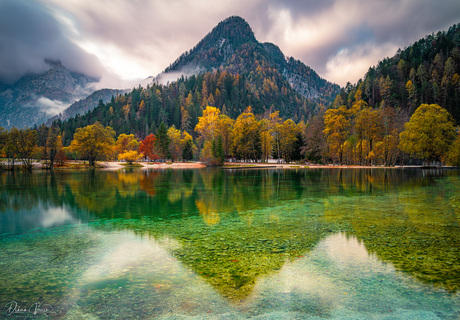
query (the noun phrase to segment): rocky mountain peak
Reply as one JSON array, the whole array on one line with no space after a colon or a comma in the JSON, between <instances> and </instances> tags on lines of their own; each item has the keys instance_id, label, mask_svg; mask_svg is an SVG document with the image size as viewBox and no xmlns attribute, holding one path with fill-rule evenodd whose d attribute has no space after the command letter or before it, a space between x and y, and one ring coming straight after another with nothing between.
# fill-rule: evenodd
<instances>
[{"instance_id":1,"label":"rocky mountain peak","mask_svg":"<svg viewBox=\"0 0 460 320\"><path fill-rule=\"evenodd\" d=\"M8 128L12 126L21 127L32 126L43 122L51 116L60 112L72 103L77 100L85 97L93 91L89 88L87 88L88 84L98 80L82 74L72 72L65 68L59 60L46 59L45 62L50 68L45 72L40 74L28 74L22 77L14 84L0 90L0 126Z\"/></svg>"}]
</instances>

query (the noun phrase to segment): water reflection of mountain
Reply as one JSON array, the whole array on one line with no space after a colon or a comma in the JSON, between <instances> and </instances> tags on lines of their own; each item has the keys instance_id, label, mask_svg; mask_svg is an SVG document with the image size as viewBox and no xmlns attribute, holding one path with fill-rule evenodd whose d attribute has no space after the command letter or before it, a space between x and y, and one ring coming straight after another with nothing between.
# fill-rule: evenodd
<instances>
[{"instance_id":1,"label":"water reflection of mountain","mask_svg":"<svg viewBox=\"0 0 460 320\"><path fill-rule=\"evenodd\" d=\"M209 169L120 172L63 172L36 174L5 174L0 177L0 219L7 212L17 212L25 207L31 209L41 206L68 208L72 219L83 222L93 219L107 221L104 227L133 230L139 234L148 234L158 239L169 238L177 240L180 246L167 249L178 259L205 278L227 298L236 299L246 296L252 289L256 278L273 273L288 261L307 254L318 242L332 232L341 231L354 235L382 260L390 262L400 269L425 282L436 284L455 292L460 288L458 207L455 200L460 188L458 171L381 169L263 170L241 170L233 172Z\"/></svg>"}]
</instances>

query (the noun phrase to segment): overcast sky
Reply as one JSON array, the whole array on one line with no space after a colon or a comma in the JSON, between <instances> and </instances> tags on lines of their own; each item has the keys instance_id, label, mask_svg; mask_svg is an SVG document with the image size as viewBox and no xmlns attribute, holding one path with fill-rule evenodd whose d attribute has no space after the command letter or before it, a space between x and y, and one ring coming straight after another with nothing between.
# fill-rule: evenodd
<instances>
[{"instance_id":1,"label":"overcast sky","mask_svg":"<svg viewBox=\"0 0 460 320\"><path fill-rule=\"evenodd\" d=\"M443 30L456 23L460 23L460 0L290 0L286 1L268 0L61 0L0 0L0 80L11 83L27 72L40 72L45 70L44 58L60 59L67 68L102 78L102 85L108 87L123 87L135 80L157 75L185 51L191 49L215 26L226 17L237 15L249 22L259 42L271 42L279 46L285 55L298 59L318 72L321 77L344 86L347 81L354 83L365 74L369 67L388 56L393 56L399 48L403 48L426 35Z\"/></svg>"}]
</instances>

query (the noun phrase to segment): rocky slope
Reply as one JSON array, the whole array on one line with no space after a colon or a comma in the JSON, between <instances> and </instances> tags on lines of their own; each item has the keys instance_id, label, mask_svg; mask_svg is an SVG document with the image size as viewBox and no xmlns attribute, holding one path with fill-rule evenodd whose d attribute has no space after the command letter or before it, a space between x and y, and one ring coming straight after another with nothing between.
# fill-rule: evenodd
<instances>
[{"instance_id":1,"label":"rocky slope","mask_svg":"<svg viewBox=\"0 0 460 320\"><path fill-rule=\"evenodd\" d=\"M87 112L94 109L96 107L101 103L105 103L109 102L112 98L125 93L129 90L106 89L102 89L94 92L85 98L79 100L75 102L67 108L60 113L48 119L45 124L49 126L55 121L60 120L62 121L78 114L83 115Z\"/></svg>"},{"instance_id":2,"label":"rocky slope","mask_svg":"<svg viewBox=\"0 0 460 320\"><path fill-rule=\"evenodd\" d=\"M313 70L300 61L285 56L279 47L271 43L259 43L256 39L252 30L247 22L239 17L230 17L220 23L191 50L183 54L154 80L159 83L165 83L182 75L188 76L199 73L218 69L240 74L248 74L256 69L258 64L265 63L281 75L283 80L288 82L292 88L305 98L317 103L329 104L339 92L340 87L323 79ZM277 83L278 87L282 87L283 83Z\"/></svg>"},{"instance_id":3,"label":"rocky slope","mask_svg":"<svg viewBox=\"0 0 460 320\"><path fill-rule=\"evenodd\" d=\"M92 92L90 84L98 80L81 74L72 72L68 70L58 61L54 61L46 60L51 69L42 74L30 74L24 76L14 84L9 86L4 84L0 85L0 126L6 128L16 127L20 128L24 127L28 127L45 122L49 118L62 112L76 100L85 97Z\"/></svg>"}]
</instances>

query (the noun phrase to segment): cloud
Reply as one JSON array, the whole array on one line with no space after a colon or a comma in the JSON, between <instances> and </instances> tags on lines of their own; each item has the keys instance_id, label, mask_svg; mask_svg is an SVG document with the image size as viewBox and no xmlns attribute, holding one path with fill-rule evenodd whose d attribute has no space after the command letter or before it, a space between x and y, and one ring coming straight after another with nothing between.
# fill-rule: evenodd
<instances>
[{"instance_id":1,"label":"cloud","mask_svg":"<svg viewBox=\"0 0 460 320\"><path fill-rule=\"evenodd\" d=\"M216 25L230 15L241 14L255 6L247 1L239 0L228 0L211 3L207 0L183 1L174 0L170 1L157 0L145 1L140 0L134 1L114 0L109 2L105 1L55 0L41 0L53 10L53 14L66 23L70 28L79 32L69 32L69 37L83 49L99 57L101 62L108 71L116 74L121 77L131 79L155 76L163 71L168 65L176 60L181 54L194 46Z\"/></svg>"},{"instance_id":2,"label":"cloud","mask_svg":"<svg viewBox=\"0 0 460 320\"><path fill-rule=\"evenodd\" d=\"M326 69L322 76L327 79L334 79L335 82L344 85L348 82L356 81L357 79L362 78L371 66L375 65L377 61L382 60L382 57L393 55L397 51L398 47L392 44L388 44L384 46L378 47L371 43L363 45L353 48L346 48L339 51L335 56L331 56L326 63Z\"/></svg>"},{"instance_id":3,"label":"cloud","mask_svg":"<svg viewBox=\"0 0 460 320\"><path fill-rule=\"evenodd\" d=\"M61 101L57 100L51 100L45 97L41 97L37 99L36 104L41 110L50 116L52 116L57 115L62 112L72 104L68 103L65 103Z\"/></svg>"},{"instance_id":4,"label":"cloud","mask_svg":"<svg viewBox=\"0 0 460 320\"><path fill-rule=\"evenodd\" d=\"M0 33L0 79L14 79L25 72L44 70L43 58L47 57L61 60L66 67L93 75L102 76L106 84L118 83L117 87L121 87L126 80L141 79L159 74L184 52L191 49L219 22L232 15L238 15L248 21L259 41L275 43L286 54L302 61L328 80L344 85L347 81L355 82L364 75L368 68L389 55L395 54L398 47L405 47L428 34L446 29L451 25L459 22L460 2L456 0L391 0L387 1L337 0L307 1L291 0L224 0L220 1L200 0L132 0L65 0L3 0L0 5L0 30L8 30L8 34Z\"/></svg>"},{"instance_id":5,"label":"cloud","mask_svg":"<svg viewBox=\"0 0 460 320\"><path fill-rule=\"evenodd\" d=\"M285 54L296 58L310 66L325 78L343 85L348 81L355 82L364 75L368 68L384 58L395 54L398 48L403 48L428 34L446 29L453 24L459 22L460 2L456 0L448 0L436 2L429 0L391 0L387 1L373 0L366 1L354 0L301 1L290 0L281 2L273 0L267 6L266 16L269 21L263 24L265 28L256 30L256 34L265 41L269 41L278 44ZM344 77L343 70L347 71L348 78ZM395 51L388 51L393 47ZM331 72L335 69L338 73Z\"/></svg>"},{"instance_id":6,"label":"cloud","mask_svg":"<svg viewBox=\"0 0 460 320\"><path fill-rule=\"evenodd\" d=\"M0 81L11 84L18 80L21 76L27 73L39 73L45 71L50 67L43 61L47 58L56 60L60 59L67 68L73 71L84 73L90 76L98 77L102 73L102 68L97 58L81 49L78 45L70 41L62 30L62 26L53 16L46 7L39 3L33 1L17 0L1 0L0 5Z\"/></svg>"}]
</instances>

